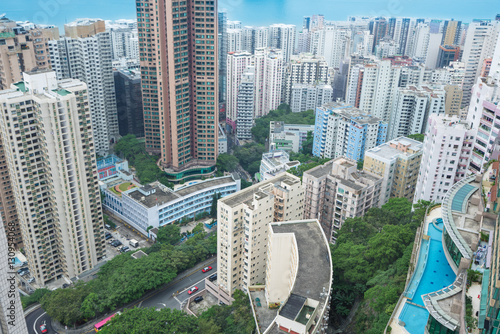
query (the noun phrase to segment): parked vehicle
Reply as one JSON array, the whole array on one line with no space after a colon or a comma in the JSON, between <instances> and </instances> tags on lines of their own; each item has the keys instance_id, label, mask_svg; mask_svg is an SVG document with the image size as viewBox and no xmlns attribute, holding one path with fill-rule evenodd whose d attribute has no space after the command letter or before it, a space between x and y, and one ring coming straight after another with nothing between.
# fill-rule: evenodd
<instances>
[{"instance_id":1,"label":"parked vehicle","mask_svg":"<svg viewBox=\"0 0 500 334\"><path fill-rule=\"evenodd\" d=\"M105 240L111 239L112 237L112 235L111 234L107 234L105 237Z\"/></svg>"},{"instance_id":2,"label":"parked vehicle","mask_svg":"<svg viewBox=\"0 0 500 334\"><path fill-rule=\"evenodd\" d=\"M196 287L193 287L188 290L188 294L190 295L195 292L198 291L198 287L194 286Z\"/></svg>"},{"instance_id":3,"label":"parked vehicle","mask_svg":"<svg viewBox=\"0 0 500 334\"><path fill-rule=\"evenodd\" d=\"M33 283L35 279L35 277L34 279L33 277L29 279L28 282L29 283Z\"/></svg>"},{"instance_id":4,"label":"parked vehicle","mask_svg":"<svg viewBox=\"0 0 500 334\"><path fill-rule=\"evenodd\" d=\"M114 247L118 247L122 245L121 241L117 240L115 240L110 244Z\"/></svg>"},{"instance_id":5,"label":"parked vehicle","mask_svg":"<svg viewBox=\"0 0 500 334\"><path fill-rule=\"evenodd\" d=\"M105 224L105 228L109 230L111 229L111 226L109 224Z\"/></svg>"},{"instance_id":6,"label":"parked vehicle","mask_svg":"<svg viewBox=\"0 0 500 334\"><path fill-rule=\"evenodd\" d=\"M138 241L134 239L130 239L129 241L129 245L135 247L135 248L139 247L139 243Z\"/></svg>"},{"instance_id":7,"label":"parked vehicle","mask_svg":"<svg viewBox=\"0 0 500 334\"><path fill-rule=\"evenodd\" d=\"M22 268L17 271L18 274L23 274L21 273L25 272L30 270L26 267L24 268Z\"/></svg>"},{"instance_id":8,"label":"parked vehicle","mask_svg":"<svg viewBox=\"0 0 500 334\"><path fill-rule=\"evenodd\" d=\"M210 276L209 276L208 280L209 278L209 281L213 282L213 281L217 280L217 275L216 273L214 274Z\"/></svg>"},{"instance_id":9,"label":"parked vehicle","mask_svg":"<svg viewBox=\"0 0 500 334\"><path fill-rule=\"evenodd\" d=\"M193 301L196 303L198 303L202 301L203 299L203 297L201 296L196 297Z\"/></svg>"},{"instance_id":10,"label":"parked vehicle","mask_svg":"<svg viewBox=\"0 0 500 334\"><path fill-rule=\"evenodd\" d=\"M130 248L127 246L123 246L120 250L120 252L124 253L130 251Z\"/></svg>"}]
</instances>

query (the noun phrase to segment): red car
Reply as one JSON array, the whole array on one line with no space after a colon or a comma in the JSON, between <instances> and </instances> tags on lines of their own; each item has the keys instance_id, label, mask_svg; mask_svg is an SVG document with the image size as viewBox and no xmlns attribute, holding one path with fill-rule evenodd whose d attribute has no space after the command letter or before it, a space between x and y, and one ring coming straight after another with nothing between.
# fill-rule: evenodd
<instances>
[{"instance_id":1,"label":"red car","mask_svg":"<svg viewBox=\"0 0 500 334\"><path fill-rule=\"evenodd\" d=\"M208 266L202 269L203 274L204 273L205 273L213 269L211 266Z\"/></svg>"},{"instance_id":2,"label":"red car","mask_svg":"<svg viewBox=\"0 0 500 334\"><path fill-rule=\"evenodd\" d=\"M42 324L40 327L41 334L42 333L48 333L48 331L45 324Z\"/></svg>"},{"instance_id":3,"label":"red car","mask_svg":"<svg viewBox=\"0 0 500 334\"><path fill-rule=\"evenodd\" d=\"M198 287L195 286L188 290L188 294L190 295L195 292L198 291Z\"/></svg>"}]
</instances>

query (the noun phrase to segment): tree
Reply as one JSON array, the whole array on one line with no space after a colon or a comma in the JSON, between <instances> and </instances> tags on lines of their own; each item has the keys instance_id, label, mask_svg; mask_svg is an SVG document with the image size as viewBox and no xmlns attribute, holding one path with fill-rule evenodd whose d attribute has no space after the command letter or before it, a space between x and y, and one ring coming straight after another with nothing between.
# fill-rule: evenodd
<instances>
[{"instance_id":1,"label":"tree","mask_svg":"<svg viewBox=\"0 0 500 334\"><path fill-rule=\"evenodd\" d=\"M162 226L158 229L157 240L158 242L173 245L177 244L181 239L180 231L180 227L174 224L168 224L163 226Z\"/></svg>"},{"instance_id":2,"label":"tree","mask_svg":"<svg viewBox=\"0 0 500 334\"><path fill-rule=\"evenodd\" d=\"M237 169L239 162L238 157L237 159L234 155L230 155L226 153L221 153L217 158L216 166L218 171L227 172L233 172Z\"/></svg>"},{"instance_id":3,"label":"tree","mask_svg":"<svg viewBox=\"0 0 500 334\"><path fill-rule=\"evenodd\" d=\"M314 139L313 136L313 132L311 131L310 130L307 134L306 140L303 142L302 147L302 151L301 153L305 155L309 155L312 156L313 144Z\"/></svg>"},{"instance_id":4,"label":"tree","mask_svg":"<svg viewBox=\"0 0 500 334\"><path fill-rule=\"evenodd\" d=\"M407 136L408 138L416 140L422 142L424 141L425 135L423 134L412 134Z\"/></svg>"},{"instance_id":5,"label":"tree","mask_svg":"<svg viewBox=\"0 0 500 334\"><path fill-rule=\"evenodd\" d=\"M214 193L213 198L212 196L212 201L210 213L210 217L216 219L217 217L217 207L218 201L221 197L221 193Z\"/></svg>"},{"instance_id":6,"label":"tree","mask_svg":"<svg viewBox=\"0 0 500 334\"><path fill-rule=\"evenodd\" d=\"M364 161L365 160L361 160L357 161L357 168L358 170L362 170L363 169Z\"/></svg>"},{"instance_id":7,"label":"tree","mask_svg":"<svg viewBox=\"0 0 500 334\"><path fill-rule=\"evenodd\" d=\"M80 312L81 310L82 316L86 319L93 319L96 315L97 314L102 312L103 311L103 307L102 306L99 302L99 298L97 294L93 292L91 292L84 300L81 306Z\"/></svg>"}]
</instances>

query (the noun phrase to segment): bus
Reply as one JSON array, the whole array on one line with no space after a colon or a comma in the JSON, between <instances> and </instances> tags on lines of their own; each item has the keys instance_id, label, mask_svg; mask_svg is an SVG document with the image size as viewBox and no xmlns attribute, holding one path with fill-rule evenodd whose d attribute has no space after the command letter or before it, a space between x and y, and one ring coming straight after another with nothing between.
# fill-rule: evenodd
<instances>
[{"instance_id":1,"label":"bus","mask_svg":"<svg viewBox=\"0 0 500 334\"><path fill-rule=\"evenodd\" d=\"M114 316L121 314L122 313L118 312L114 314L101 321L94 325L94 328L96 332L100 331Z\"/></svg>"}]
</instances>

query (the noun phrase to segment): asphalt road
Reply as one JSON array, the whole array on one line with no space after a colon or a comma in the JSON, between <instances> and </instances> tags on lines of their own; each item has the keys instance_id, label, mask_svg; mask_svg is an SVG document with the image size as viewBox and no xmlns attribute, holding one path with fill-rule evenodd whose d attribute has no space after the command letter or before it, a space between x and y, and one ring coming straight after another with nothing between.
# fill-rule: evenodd
<instances>
[{"instance_id":1,"label":"asphalt road","mask_svg":"<svg viewBox=\"0 0 500 334\"><path fill-rule=\"evenodd\" d=\"M41 325L45 323L47 327L48 331L48 333L55 333L54 329L52 328L50 318L45 312L42 308L40 308L30 314L25 318L29 334L41 334L40 328L40 324Z\"/></svg>"},{"instance_id":2,"label":"asphalt road","mask_svg":"<svg viewBox=\"0 0 500 334\"><path fill-rule=\"evenodd\" d=\"M154 307L158 309L162 308L181 309L181 305L185 303L189 297L187 290L194 286L198 287L200 291L205 288L205 284L204 279L212 274L216 273L217 267L217 262L215 262L211 265L213 269L207 273L203 273L199 270L178 282L170 286L166 289L150 297L141 303L139 307Z\"/></svg>"},{"instance_id":3,"label":"asphalt road","mask_svg":"<svg viewBox=\"0 0 500 334\"><path fill-rule=\"evenodd\" d=\"M201 269L196 271L181 279L164 290L160 291L143 301L134 305L135 306L146 307L154 307L158 309L162 308L181 309L183 303L185 303L189 297L187 290L196 285L200 291L205 288L204 279L217 272L217 262L215 261L210 265L213 269L206 273L202 273ZM51 321L49 317L42 308L41 308L29 314L25 319L27 324L29 334L41 334L40 325L44 323L47 325L48 333L52 334L57 332L51 327ZM83 333L90 333L94 332L93 329Z\"/></svg>"}]
</instances>

